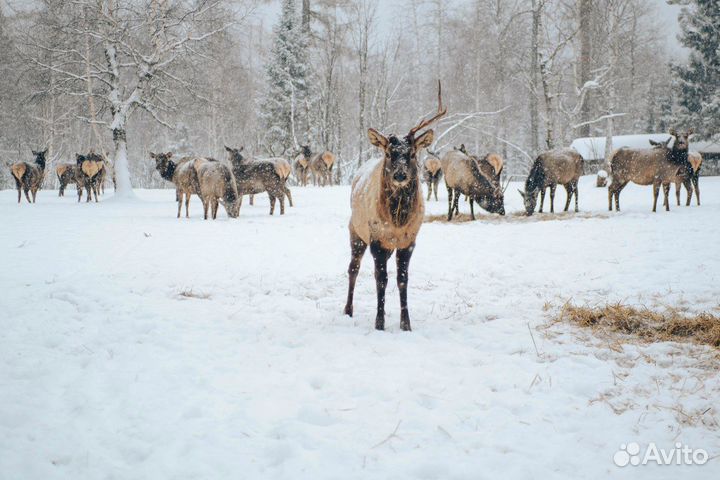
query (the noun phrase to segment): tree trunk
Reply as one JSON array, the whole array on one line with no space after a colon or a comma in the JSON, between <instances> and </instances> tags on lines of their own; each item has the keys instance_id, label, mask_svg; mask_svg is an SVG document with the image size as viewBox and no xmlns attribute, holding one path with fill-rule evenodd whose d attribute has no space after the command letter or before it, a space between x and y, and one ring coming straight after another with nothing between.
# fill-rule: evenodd
<instances>
[{"instance_id":1,"label":"tree trunk","mask_svg":"<svg viewBox=\"0 0 720 480\"><path fill-rule=\"evenodd\" d=\"M530 97L530 123L531 145L531 150L533 157L538 154L539 121L538 104L538 67L539 45L539 34L540 24L541 6L538 6L536 0L532 0L532 23L531 56L530 81L531 88Z\"/></svg>"},{"instance_id":2,"label":"tree trunk","mask_svg":"<svg viewBox=\"0 0 720 480\"><path fill-rule=\"evenodd\" d=\"M113 129L113 140L115 148L114 165L116 180L116 189L115 198L134 198L130 177L129 166L127 154L127 147L126 132L124 126Z\"/></svg>"},{"instance_id":3,"label":"tree trunk","mask_svg":"<svg viewBox=\"0 0 720 480\"><path fill-rule=\"evenodd\" d=\"M592 66L591 61L591 26L592 0L579 0L579 12L580 44L580 57L579 61L580 69L580 88L590 80ZM590 119L590 111L589 92L587 92L581 108L581 112L580 116L581 122L588 122ZM590 137L590 124L580 127L580 135L586 137Z\"/></svg>"}]
</instances>

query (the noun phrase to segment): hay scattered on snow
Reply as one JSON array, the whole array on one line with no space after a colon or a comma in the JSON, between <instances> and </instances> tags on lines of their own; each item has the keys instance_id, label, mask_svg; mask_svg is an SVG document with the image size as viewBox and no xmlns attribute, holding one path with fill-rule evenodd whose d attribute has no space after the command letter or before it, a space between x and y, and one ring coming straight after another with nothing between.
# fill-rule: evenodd
<instances>
[{"instance_id":1,"label":"hay scattered on snow","mask_svg":"<svg viewBox=\"0 0 720 480\"><path fill-rule=\"evenodd\" d=\"M615 332L636 337L645 342L662 342L666 341L685 342L709 345L720 349L720 317L707 312L696 314L681 313L677 308L667 307L661 312L644 307L636 307L616 303L593 307L578 306L568 303L559 312L556 320L568 322L608 333Z\"/></svg>"}]
</instances>

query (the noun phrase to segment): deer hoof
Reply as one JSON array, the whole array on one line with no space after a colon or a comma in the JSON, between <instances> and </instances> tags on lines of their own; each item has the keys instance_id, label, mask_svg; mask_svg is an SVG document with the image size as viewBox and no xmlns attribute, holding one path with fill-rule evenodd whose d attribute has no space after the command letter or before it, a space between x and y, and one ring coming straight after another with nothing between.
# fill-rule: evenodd
<instances>
[{"instance_id":1,"label":"deer hoof","mask_svg":"<svg viewBox=\"0 0 720 480\"><path fill-rule=\"evenodd\" d=\"M384 330L384 318L377 318L375 324L375 329L380 331Z\"/></svg>"},{"instance_id":2,"label":"deer hoof","mask_svg":"<svg viewBox=\"0 0 720 480\"><path fill-rule=\"evenodd\" d=\"M353 315L353 309L352 305L346 305L344 310L344 314L350 317L354 316Z\"/></svg>"}]
</instances>

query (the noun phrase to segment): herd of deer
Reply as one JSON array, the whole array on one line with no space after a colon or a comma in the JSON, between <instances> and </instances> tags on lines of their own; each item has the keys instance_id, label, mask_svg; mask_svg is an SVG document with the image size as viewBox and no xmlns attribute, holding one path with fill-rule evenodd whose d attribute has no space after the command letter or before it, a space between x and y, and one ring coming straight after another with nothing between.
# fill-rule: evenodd
<instances>
[{"instance_id":1,"label":"herd of deer","mask_svg":"<svg viewBox=\"0 0 720 480\"><path fill-rule=\"evenodd\" d=\"M434 192L436 201L439 181L444 174L448 195L448 221L458 214L458 200L462 194L469 200L471 215L474 220L474 203L489 212L504 215L504 193L507 186L500 183L504 160L494 153L481 157L469 154L463 144L441 157L429 149L434 139L434 131L427 128L448 113L443 107L441 87L438 82L438 111L431 119L423 120L404 136L385 135L373 128L368 129L369 142L381 151L383 157L366 162L352 182L351 197L349 283L345 314L353 316L353 294L362 258L368 246L374 259L377 299L375 329L383 330L385 322L385 291L388 279L386 262L396 252L398 287L401 307L400 329L411 330L407 299L408 270L416 239L424 218L424 197L421 186L421 179L428 184L428 202ZM310 173L316 185L331 185L335 155L327 151L313 153L308 146L303 146L292 167L288 161L280 157L258 160L244 158L241 149L226 147L229 165L207 157L184 157L174 161L172 153L150 153L162 178L175 184L179 218L184 199L188 217L190 196L194 194L200 196L204 209L204 218L216 218L218 207L222 203L230 217L238 217L243 196L267 192L270 199L270 215L274 212L276 199L280 204L280 213L284 214L284 199L286 195L292 207L292 198L287 182L293 168L299 185L307 185ZM702 160L698 154L689 153L689 140L692 130L681 133L671 130L668 142L652 142L648 149L620 148L613 153L610 162L612 181L608 188L609 210L614 196L618 212L620 191L630 182L642 185L653 185L653 212L655 212L660 185L664 191L664 207L669 210L669 185L675 182L677 201L680 205L680 184L688 190L687 206L694 190L700 205L698 178ZM578 212L578 181L583 169L583 159L574 149L560 149L541 153L533 163L521 194L527 215L534 213L539 195L541 213L546 190L550 188L550 211L554 213L554 198L557 185L563 185L567 192L566 212L574 195L574 209ZM108 169L103 157L92 152L86 155L77 155L76 164L61 164L57 168L61 197L68 183L76 182L79 202L84 188L89 202L93 191L96 200ZM30 203L29 191L33 202L44 177L46 151L34 152L35 162L17 162L9 167L17 185L19 204L22 190ZM418 152L428 148L428 156L420 167Z\"/></svg>"}]
</instances>

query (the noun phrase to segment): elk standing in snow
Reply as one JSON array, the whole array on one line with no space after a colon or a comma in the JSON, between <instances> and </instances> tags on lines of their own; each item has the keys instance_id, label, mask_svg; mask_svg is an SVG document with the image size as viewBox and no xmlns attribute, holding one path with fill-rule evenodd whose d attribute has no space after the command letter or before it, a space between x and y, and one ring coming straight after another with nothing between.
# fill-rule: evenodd
<instances>
[{"instance_id":1,"label":"elk standing in snow","mask_svg":"<svg viewBox=\"0 0 720 480\"><path fill-rule=\"evenodd\" d=\"M336 159L335 155L329 151L323 151L312 156L310 163L310 167L312 174L314 186L321 186L332 185L332 172Z\"/></svg>"},{"instance_id":2,"label":"elk standing in snow","mask_svg":"<svg viewBox=\"0 0 720 480\"><path fill-rule=\"evenodd\" d=\"M664 206L669 212L669 197L670 184L676 180L677 176L683 174L688 165L688 159L689 137L692 133L692 129L683 134L679 134L673 129L669 133L676 138L672 148L659 144L647 149L640 149L620 148L613 153L610 161L611 167L611 183L608 188L608 196L609 210L612 211L612 201L614 195L616 211L620 211L619 204L619 195L623 188L631 181L639 185L653 185L653 212L656 212L657 200L660 186L663 185L664 197Z\"/></svg>"},{"instance_id":3,"label":"elk standing in snow","mask_svg":"<svg viewBox=\"0 0 720 480\"><path fill-rule=\"evenodd\" d=\"M82 188L79 179L79 170L77 165L72 163L61 163L56 166L56 173L59 184L59 195L60 197L64 196L65 188L70 184L76 184L77 188Z\"/></svg>"},{"instance_id":4,"label":"elk standing in snow","mask_svg":"<svg viewBox=\"0 0 720 480\"><path fill-rule=\"evenodd\" d=\"M225 146L233 169L241 204L243 195L252 195L266 191L270 199L270 215L274 214L276 198L280 203L280 215L284 214L284 199L286 194L291 199L286 182L289 175L289 165L286 161L277 163L276 159L272 159L249 161L241 154L243 147L236 149Z\"/></svg>"},{"instance_id":5,"label":"elk standing in snow","mask_svg":"<svg viewBox=\"0 0 720 480\"><path fill-rule=\"evenodd\" d=\"M573 149L559 149L545 152L539 155L533 164L525 184L525 191L518 190L523 198L527 216L534 214L538 193L541 197L539 213L542 213L546 188L550 188L551 213L554 213L554 201L555 191L558 184L564 185L567 195L564 211L568 211L572 197L575 196L575 212L578 212L578 182L583 170L583 157Z\"/></svg>"},{"instance_id":6,"label":"elk standing in snow","mask_svg":"<svg viewBox=\"0 0 720 480\"><path fill-rule=\"evenodd\" d=\"M76 164L78 180L87 192L87 202L91 201L93 192L95 197L95 202L98 202L98 194L100 187L100 182L105 179L103 171L105 166L104 158L100 155L93 152L86 155L76 154ZM81 202L82 189L78 188L78 202Z\"/></svg>"},{"instance_id":7,"label":"elk standing in snow","mask_svg":"<svg viewBox=\"0 0 720 480\"><path fill-rule=\"evenodd\" d=\"M448 221L452 220L453 214L459 211L459 201L460 195L466 195L470 201L471 218L475 221L474 208L475 201L484 209L491 213L505 214L504 205L504 193L499 183L494 178L489 176L482 170L479 162L459 149L455 149L446 153L441 162L448 194Z\"/></svg>"},{"instance_id":8,"label":"elk standing in snow","mask_svg":"<svg viewBox=\"0 0 720 480\"><path fill-rule=\"evenodd\" d=\"M310 148L307 144L301 147L301 152L294 158L294 170L296 179L299 185L303 186L307 186L310 169L310 162L312 155Z\"/></svg>"},{"instance_id":9,"label":"elk standing in snow","mask_svg":"<svg viewBox=\"0 0 720 480\"><path fill-rule=\"evenodd\" d=\"M434 191L435 200L438 201L438 188L439 182L443 174L440 161L438 157L435 153L428 150L428 155L423 163L423 170L422 170L424 182L428 185L428 190L427 201L430 201L431 195Z\"/></svg>"},{"instance_id":10,"label":"elk standing in snow","mask_svg":"<svg viewBox=\"0 0 720 480\"><path fill-rule=\"evenodd\" d=\"M43 151L31 151L35 158L33 163L23 161L14 163L10 167L11 173L16 183L16 187L18 192L18 203L21 203L21 191L23 191L28 203L35 203L37 191L41 188L45 173L47 149ZM32 195L32 202L28 193L29 191Z\"/></svg>"},{"instance_id":11,"label":"elk standing in snow","mask_svg":"<svg viewBox=\"0 0 720 480\"><path fill-rule=\"evenodd\" d=\"M693 189L694 189L696 196L696 200L698 207L700 204L699 179L699 175L703 160L702 155L698 152L690 152L688 155L689 168L686 167L685 172L675 180L677 205L680 206L680 193L681 185L684 185L687 191L687 197L686 206L690 206L692 197Z\"/></svg>"},{"instance_id":12,"label":"elk standing in snow","mask_svg":"<svg viewBox=\"0 0 720 480\"><path fill-rule=\"evenodd\" d=\"M429 120L423 120L403 138L392 135L387 137L371 127L368 131L369 141L383 152L384 158L367 162L352 183L351 203L352 213L349 226L351 253L349 268L349 286L345 314L352 316L354 288L363 255L368 246L374 259L377 296L376 329L383 330L385 321L385 291L387 283L387 261L396 249L397 281L400 296L401 314L400 328L408 332L411 328L407 302L407 288L409 263L424 216L424 206L417 157L418 152L432 143L434 130L418 133L446 114L448 109L442 109L441 88L438 82L438 113Z\"/></svg>"},{"instance_id":13,"label":"elk standing in snow","mask_svg":"<svg viewBox=\"0 0 720 480\"><path fill-rule=\"evenodd\" d=\"M238 217L241 203L239 198L235 180L230 168L224 164L211 159L197 158L192 163L193 167L196 172L199 185L199 195L203 204L204 212L204 219L208 220L208 210L210 210L212 219L216 220L219 203L222 203L229 217L234 218Z\"/></svg>"},{"instance_id":14,"label":"elk standing in snow","mask_svg":"<svg viewBox=\"0 0 720 480\"><path fill-rule=\"evenodd\" d=\"M162 178L173 183L176 188L176 199L178 203L178 207L177 218L180 218L183 199L185 199L186 214L186 218L189 218L189 208L190 198L193 193L199 195L200 191L199 183L196 170L194 168L193 161L197 158L189 157L183 157L177 163L172 160L173 152L155 154L151 152L150 157L156 161L156 169Z\"/></svg>"}]
</instances>

